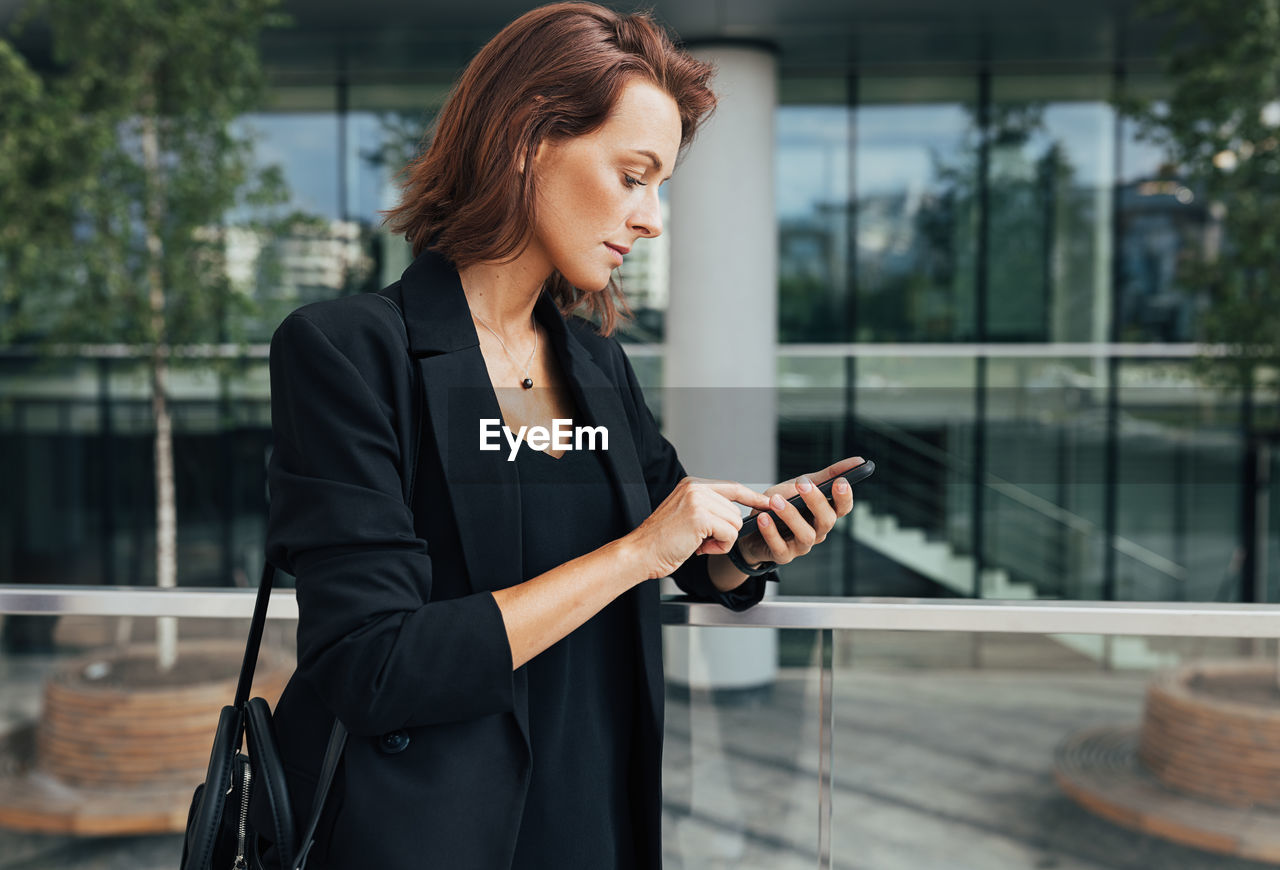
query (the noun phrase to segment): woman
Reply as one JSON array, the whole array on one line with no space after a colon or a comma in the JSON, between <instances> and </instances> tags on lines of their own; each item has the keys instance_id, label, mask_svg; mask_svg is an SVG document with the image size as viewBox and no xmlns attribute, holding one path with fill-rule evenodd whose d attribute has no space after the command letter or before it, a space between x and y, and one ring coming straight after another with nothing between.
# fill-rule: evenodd
<instances>
[{"instance_id":1,"label":"woman","mask_svg":"<svg viewBox=\"0 0 1280 870\"><path fill-rule=\"evenodd\" d=\"M780 515L796 533L785 541L774 524L738 543L737 563L761 573L748 577L727 555L741 526L740 504L760 511L798 492L794 480L760 494L736 482L689 478L649 413L627 357L611 334L619 314L610 276L635 241L662 233L657 190L713 105L709 67L678 51L651 19L572 2L535 9L506 27L469 64L440 115L430 147L407 170L403 204L391 213L391 226L411 240L417 258L399 282L381 292L303 306L282 323L270 347L274 429L268 558L298 578L298 668L275 710L295 808L305 818L334 714L351 732L309 864L310 868L659 868L662 681L656 577L672 576L687 593L740 610L761 600L768 560L782 565L810 550L852 506L849 488L835 492L835 509L809 487L810 527L789 505ZM556 419L590 426L600 440L590 444L485 448L484 427L551 427ZM580 304L600 317L601 329L569 313ZM855 458L818 473L820 480L853 467Z\"/></svg>"}]
</instances>

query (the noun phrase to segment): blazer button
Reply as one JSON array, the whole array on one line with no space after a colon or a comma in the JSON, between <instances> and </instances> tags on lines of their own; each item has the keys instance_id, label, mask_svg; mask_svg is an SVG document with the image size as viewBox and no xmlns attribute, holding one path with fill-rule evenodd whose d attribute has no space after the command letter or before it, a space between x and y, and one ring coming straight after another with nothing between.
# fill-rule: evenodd
<instances>
[{"instance_id":1,"label":"blazer button","mask_svg":"<svg viewBox=\"0 0 1280 870\"><path fill-rule=\"evenodd\" d=\"M410 740L409 735L402 729L398 729L382 735L379 743L379 747L384 753L391 754L395 754L401 752L408 747Z\"/></svg>"}]
</instances>

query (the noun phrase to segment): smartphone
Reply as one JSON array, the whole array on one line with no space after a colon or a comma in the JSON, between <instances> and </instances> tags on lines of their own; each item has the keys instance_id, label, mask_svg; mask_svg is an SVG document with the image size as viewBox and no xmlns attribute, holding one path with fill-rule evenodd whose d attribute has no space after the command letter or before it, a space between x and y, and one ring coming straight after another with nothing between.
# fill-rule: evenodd
<instances>
[{"instance_id":1,"label":"smartphone","mask_svg":"<svg viewBox=\"0 0 1280 870\"><path fill-rule=\"evenodd\" d=\"M869 459L842 475L837 475L817 485L819 490L829 503L834 505L832 490L837 479L842 476L853 486L870 476L875 471L875 463ZM788 500L799 512L806 522L812 524L813 516L800 493ZM757 525L760 514L755 514L744 519L742 527L738 533L739 539L758 530ZM785 523L772 511L766 511L775 523L784 539L790 539L793 535Z\"/></svg>"}]
</instances>

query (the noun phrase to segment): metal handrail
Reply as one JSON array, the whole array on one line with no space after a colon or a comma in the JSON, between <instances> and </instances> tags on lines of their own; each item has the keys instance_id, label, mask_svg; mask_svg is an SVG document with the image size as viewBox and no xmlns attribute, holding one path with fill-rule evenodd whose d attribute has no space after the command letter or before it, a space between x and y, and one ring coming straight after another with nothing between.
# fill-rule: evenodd
<instances>
[{"instance_id":1,"label":"metal handrail","mask_svg":"<svg viewBox=\"0 0 1280 870\"><path fill-rule=\"evenodd\" d=\"M662 622L672 626L761 627L848 630L886 630L1189 637L1280 638L1280 605L1226 603L1021 601L856 597L781 597L768 599L743 612L733 612L721 606L678 598L666 598L661 605ZM145 617L251 618L257 591L248 589L32 586L0 584L0 614L133 616ZM298 619L297 603L293 589L274 589L268 619Z\"/></svg>"}]
</instances>

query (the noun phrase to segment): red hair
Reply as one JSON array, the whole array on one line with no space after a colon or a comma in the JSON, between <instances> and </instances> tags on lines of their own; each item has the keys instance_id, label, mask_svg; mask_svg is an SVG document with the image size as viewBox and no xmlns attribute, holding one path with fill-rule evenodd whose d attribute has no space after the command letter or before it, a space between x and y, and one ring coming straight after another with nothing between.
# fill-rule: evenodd
<instances>
[{"instance_id":1,"label":"red hair","mask_svg":"<svg viewBox=\"0 0 1280 870\"><path fill-rule=\"evenodd\" d=\"M681 151L690 143L698 127L717 103L708 83L715 69L680 50L648 13L624 14L587 2L561 2L534 9L507 25L467 65L438 115L423 152L403 169L401 204L385 213L389 228L409 240L415 257L428 247L446 256L457 267L516 257L527 244L534 217L535 189L531 174L518 171L542 142L591 133L607 120L627 83L636 77L660 88L675 100L681 120ZM556 271L547 282L553 299L566 317L585 302L589 316L600 316L602 334L611 335L620 317L630 318L632 313L613 278L603 292L581 292Z\"/></svg>"}]
</instances>

